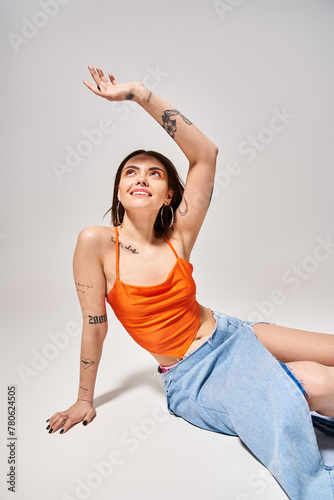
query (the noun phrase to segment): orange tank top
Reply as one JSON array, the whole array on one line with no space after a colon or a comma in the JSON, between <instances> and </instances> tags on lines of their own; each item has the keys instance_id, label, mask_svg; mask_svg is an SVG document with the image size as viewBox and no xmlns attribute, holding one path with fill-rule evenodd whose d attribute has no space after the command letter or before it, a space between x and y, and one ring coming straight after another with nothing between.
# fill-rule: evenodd
<instances>
[{"instance_id":1,"label":"orange tank top","mask_svg":"<svg viewBox=\"0 0 334 500\"><path fill-rule=\"evenodd\" d=\"M199 305L196 299L196 286L192 276L193 268L192 264L179 257L167 237L163 236L177 259L174 266L163 283L151 286L140 286L123 283L119 278L119 242L117 229L115 226L116 244L116 281L107 296L107 301L113 309L116 316L133 339L141 346L153 354L182 357L194 340L200 324L200 314Z\"/></svg>"}]
</instances>

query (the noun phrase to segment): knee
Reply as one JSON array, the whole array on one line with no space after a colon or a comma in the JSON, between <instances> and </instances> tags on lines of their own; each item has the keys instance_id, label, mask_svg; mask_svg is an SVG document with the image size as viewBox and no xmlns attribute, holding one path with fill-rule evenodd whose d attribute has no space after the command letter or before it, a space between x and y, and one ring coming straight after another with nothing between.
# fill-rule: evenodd
<instances>
[{"instance_id":1,"label":"knee","mask_svg":"<svg viewBox=\"0 0 334 500\"><path fill-rule=\"evenodd\" d=\"M315 362L307 361L301 362L287 363L287 364L306 390L310 398L310 406L313 406L312 402L333 394L334 394L334 377L333 368L325 366Z\"/></svg>"},{"instance_id":2,"label":"knee","mask_svg":"<svg viewBox=\"0 0 334 500\"><path fill-rule=\"evenodd\" d=\"M328 396L333 393L334 389L334 381L329 372L328 367L324 367L323 365L318 365L322 368L316 370L312 380L310 384L311 384L310 394L311 398L322 398Z\"/></svg>"}]
</instances>

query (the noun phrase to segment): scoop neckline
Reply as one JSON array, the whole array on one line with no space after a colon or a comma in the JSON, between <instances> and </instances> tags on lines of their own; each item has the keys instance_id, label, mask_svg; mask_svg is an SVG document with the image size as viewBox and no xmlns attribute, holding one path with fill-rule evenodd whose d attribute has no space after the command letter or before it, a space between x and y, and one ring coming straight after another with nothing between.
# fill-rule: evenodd
<instances>
[{"instance_id":1,"label":"scoop neckline","mask_svg":"<svg viewBox=\"0 0 334 500\"><path fill-rule=\"evenodd\" d=\"M160 283L153 285L135 285L127 283L121 280L116 278L113 286L108 293L107 295L107 299L108 297L115 287L116 283L119 283L127 287L133 287L131 288L141 289L156 288L164 286L170 279L171 274L175 271L176 266L178 265L179 261L182 261L187 264L191 266L192 266L192 264L184 259L178 256L175 263L164 281Z\"/></svg>"}]
</instances>

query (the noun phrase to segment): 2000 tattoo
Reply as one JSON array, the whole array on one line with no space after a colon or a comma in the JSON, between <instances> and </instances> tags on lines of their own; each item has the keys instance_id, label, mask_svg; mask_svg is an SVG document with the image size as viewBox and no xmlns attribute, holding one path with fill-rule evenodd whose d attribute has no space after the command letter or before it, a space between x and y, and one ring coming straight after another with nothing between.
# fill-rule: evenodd
<instances>
[{"instance_id":1,"label":"2000 tattoo","mask_svg":"<svg viewBox=\"0 0 334 500\"><path fill-rule=\"evenodd\" d=\"M105 313L104 315L98 316L93 316L89 315L89 324L95 325L96 324L103 323L107 321L107 316Z\"/></svg>"}]
</instances>

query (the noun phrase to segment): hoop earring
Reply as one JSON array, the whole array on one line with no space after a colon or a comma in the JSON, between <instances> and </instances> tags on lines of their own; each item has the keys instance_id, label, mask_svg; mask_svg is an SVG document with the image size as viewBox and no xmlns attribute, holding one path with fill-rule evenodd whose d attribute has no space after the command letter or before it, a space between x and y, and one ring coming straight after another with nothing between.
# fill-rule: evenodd
<instances>
[{"instance_id":1,"label":"hoop earring","mask_svg":"<svg viewBox=\"0 0 334 500\"><path fill-rule=\"evenodd\" d=\"M174 212L172 207L169 203L168 205L164 204L161 210L161 224L164 229L168 229L171 228L174 222ZM171 221L168 227L165 226L163 219L163 215L164 209L167 205L170 208L172 217L171 216Z\"/></svg>"},{"instance_id":2,"label":"hoop earring","mask_svg":"<svg viewBox=\"0 0 334 500\"><path fill-rule=\"evenodd\" d=\"M116 225L118 226L120 225L119 212L120 201L118 201L116 208Z\"/></svg>"}]
</instances>

